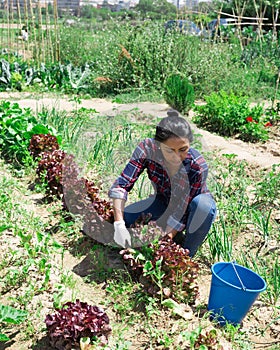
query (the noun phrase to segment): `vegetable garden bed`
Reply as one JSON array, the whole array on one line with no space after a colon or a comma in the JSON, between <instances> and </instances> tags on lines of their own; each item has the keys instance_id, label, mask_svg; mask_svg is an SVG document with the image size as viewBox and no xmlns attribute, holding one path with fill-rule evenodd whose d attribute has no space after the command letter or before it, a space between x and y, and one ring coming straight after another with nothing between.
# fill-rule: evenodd
<instances>
[{"instance_id":1,"label":"vegetable garden bed","mask_svg":"<svg viewBox=\"0 0 280 350\"><path fill-rule=\"evenodd\" d=\"M204 346L208 349L261 349L265 348L276 349L280 340L279 303L280 284L278 263L279 253L279 165L263 169L244 161L229 153L222 155L217 151L214 155L207 152L211 168L211 183L219 208L219 214L210 236L194 260L199 267L197 283L198 291L194 302L187 304L179 300L162 303L153 295L146 293L139 281L133 280L124 265L119 250L96 242L81 232L82 224L80 216L65 214L60 197L51 200L46 186L36 182L36 162L19 166L19 162L9 165L13 158L9 153L1 164L0 177L1 199L0 203L1 277L1 304L8 305L27 312L26 318L17 326L8 322L1 322L1 332L11 339L1 344L0 348L13 350L28 349L46 350L51 349L44 321L47 314L52 314L66 302L78 300L102 307L108 315L112 331L108 337L108 344L102 347L109 349L192 349ZM144 117L139 111L133 113L133 121L130 113L122 113L114 118L114 128L119 131L118 138L107 130L112 130L112 118L103 117L91 110L52 116L50 112L40 115L40 122L59 130L65 150L74 154L80 165L82 159L88 166L83 169L83 175L93 181L100 190L100 198L104 197L110 182L119 171L126 158L120 147L126 142L127 148L132 148L137 139L147 136L157 119L152 115ZM210 266L216 261L228 259L229 254L240 263L253 269L265 278L268 287L251 310L240 327L227 326L222 329L209 321L207 311L207 302L210 285ZM93 139L87 143L87 147L100 148L100 152L83 153L77 143L84 132L93 132ZM279 127L275 127L270 134L270 142L279 140ZM77 116L84 118L86 129L77 123ZM144 197L149 189L143 181L141 193ZM80 134L73 132L72 125L76 125ZM84 341L80 347L91 349ZM132 199L137 195L132 192ZM94 137L98 131L99 138ZM96 349L103 346L95 345Z\"/></svg>"}]
</instances>

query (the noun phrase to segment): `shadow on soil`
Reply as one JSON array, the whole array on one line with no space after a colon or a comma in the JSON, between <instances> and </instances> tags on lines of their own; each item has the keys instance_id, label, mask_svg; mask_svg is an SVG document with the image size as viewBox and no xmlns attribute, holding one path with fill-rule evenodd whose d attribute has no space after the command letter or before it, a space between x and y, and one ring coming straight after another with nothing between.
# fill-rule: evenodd
<instances>
[{"instance_id":1,"label":"shadow on soil","mask_svg":"<svg viewBox=\"0 0 280 350\"><path fill-rule=\"evenodd\" d=\"M86 256L80 263L73 267L72 271L81 277L86 279L87 282L93 282L100 283L104 282L117 270L124 270L124 266L121 255L119 254L119 250L100 244L93 244L90 251L88 252Z\"/></svg>"},{"instance_id":2,"label":"shadow on soil","mask_svg":"<svg viewBox=\"0 0 280 350\"><path fill-rule=\"evenodd\" d=\"M38 344L33 345L32 350L53 350L53 348L49 343L48 337L46 336L42 338L36 343Z\"/></svg>"}]
</instances>

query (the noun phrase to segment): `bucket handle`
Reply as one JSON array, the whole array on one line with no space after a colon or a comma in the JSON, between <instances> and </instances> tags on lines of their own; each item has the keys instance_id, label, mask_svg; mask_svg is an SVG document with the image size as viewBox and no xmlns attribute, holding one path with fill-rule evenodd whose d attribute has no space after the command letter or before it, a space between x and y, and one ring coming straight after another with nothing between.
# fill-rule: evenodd
<instances>
[{"instance_id":1,"label":"bucket handle","mask_svg":"<svg viewBox=\"0 0 280 350\"><path fill-rule=\"evenodd\" d=\"M246 288L241 279L239 275L235 266L235 263L237 262L233 261L231 263L233 268L240 283L243 290L246 291Z\"/></svg>"}]
</instances>

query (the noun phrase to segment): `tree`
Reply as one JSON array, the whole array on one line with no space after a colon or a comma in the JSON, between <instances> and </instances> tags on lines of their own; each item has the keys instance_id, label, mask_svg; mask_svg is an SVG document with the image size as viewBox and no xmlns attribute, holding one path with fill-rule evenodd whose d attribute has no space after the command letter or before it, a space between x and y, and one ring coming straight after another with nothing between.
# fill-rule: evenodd
<instances>
[{"instance_id":1,"label":"tree","mask_svg":"<svg viewBox=\"0 0 280 350\"><path fill-rule=\"evenodd\" d=\"M143 14L147 14L148 12L152 12L154 9L154 4L153 6L154 1L152 0L139 0L139 2L136 6L135 9L139 11Z\"/></svg>"},{"instance_id":2,"label":"tree","mask_svg":"<svg viewBox=\"0 0 280 350\"><path fill-rule=\"evenodd\" d=\"M151 18L171 17L173 18L177 11L176 6L166 0L139 0L139 3L136 5L135 10L140 12L143 18L147 17L148 14Z\"/></svg>"}]
</instances>

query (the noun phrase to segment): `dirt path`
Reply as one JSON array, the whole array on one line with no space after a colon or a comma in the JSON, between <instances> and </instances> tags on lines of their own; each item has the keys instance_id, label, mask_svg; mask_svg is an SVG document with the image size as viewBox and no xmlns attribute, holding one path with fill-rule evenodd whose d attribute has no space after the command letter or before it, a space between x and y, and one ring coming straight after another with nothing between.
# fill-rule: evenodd
<instances>
[{"instance_id":1,"label":"dirt path","mask_svg":"<svg viewBox=\"0 0 280 350\"><path fill-rule=\"evenodd\" d=\"M0 100L7 100L18 103L21 108L30 108L35 112L39 112L43 108L70 111L83 107L89 109L93 109L102 115L108 115L112 116L122 112L141 112L145 115L164 117L169 107L166 103L155 103L147 102L124 104L120 104L103 99L86 99L82 100L78 103L65 96L52 96L48 94L13 93L3 92L0 95ZM276 133L279 135L279 130L271 130L272 137L264 144L252 144L243 142L239 140L230 138L226 139L222 137L197 128L193 125L194 132L202 135L202 143L205 151L213 151L222 154L236 154L238 159L246 161L262 168L269 168L274 164L280 164L280 142L279 138L275 137ZM190 119L193 113L191 111Z\"/></svg>"}]
</instances>

